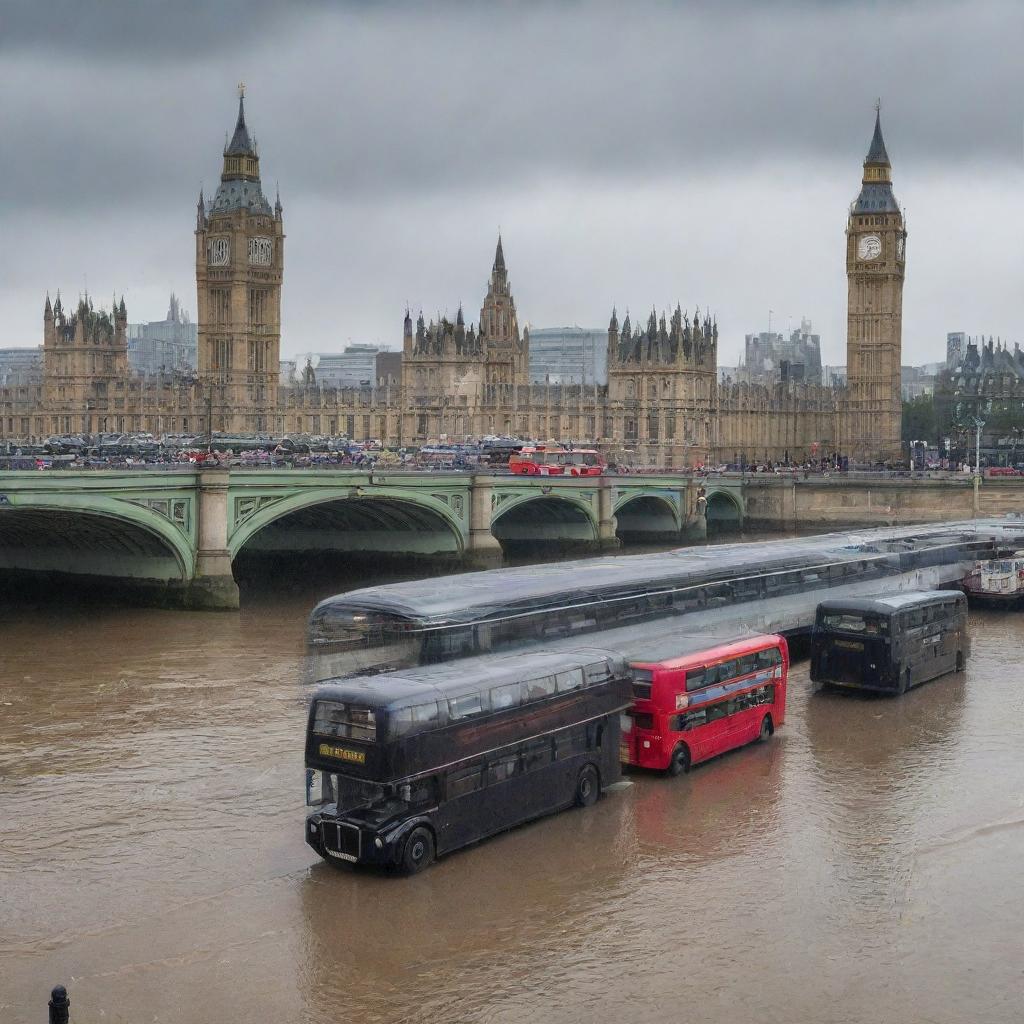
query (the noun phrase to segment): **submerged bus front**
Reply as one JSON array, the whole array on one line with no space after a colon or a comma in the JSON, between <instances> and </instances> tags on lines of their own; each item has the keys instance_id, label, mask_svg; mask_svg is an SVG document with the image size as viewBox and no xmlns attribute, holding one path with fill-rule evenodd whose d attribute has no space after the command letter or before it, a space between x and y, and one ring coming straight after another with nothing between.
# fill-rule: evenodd
<instances>
[{"instance_id":1,"label":"submerged bus front","mask_svg":"<svg viewBox=\"0 0 1024 1024\"><path fill-rule=\"evenodd\" d=\"M307 819L306 840L325 860L397 866L412 874L440 855L525 821L576 803L590 804L604 787L618 779L619 716L630 704L630 679L624 660L602 649L579 649L571 651L466 659L454 665L424 667L399 673L339 680L318 690L311 703L306 738L307 802L313 809Z\"/></svg>"},{"instance_id":2,"label":"submerged bus front","mask_svg":"<svg viewBox=\"0 0 1024 1024\"><path fill-rule=\"evenodd\" d=\"M812 636L811 679L826 686L846 687L898 694L940 675L963 669L966 647L966 597L962 592L940 591L911 592L854 600L821 602L818 607Z\"/></svg>"}]
</instances>

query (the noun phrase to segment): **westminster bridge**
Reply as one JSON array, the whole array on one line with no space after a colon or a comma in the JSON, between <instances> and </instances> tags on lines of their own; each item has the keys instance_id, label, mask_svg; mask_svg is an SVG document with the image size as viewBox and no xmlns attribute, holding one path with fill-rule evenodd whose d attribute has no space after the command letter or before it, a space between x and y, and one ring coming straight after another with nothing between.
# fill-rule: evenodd
<instances>
[{"instance_id":1,"label":"westminster bridge","mask_svg":"<svg viewBox=\"0 0 1024 1024\"><path fill-rule=\"evenodd\" d=\"M700 477L668 474L579 478L524 477L487 473L314 470L191 469L181 470L0 471L0 576L30 573L61 579L93 577L131 590L146 603L198 608L235 608L240 598L232 567L241 554L349 554L457 559L470 567L497 566L508 546L557 542L580 550L612 548L623 542L685 543L703 539L708 529L798 530L922 523L1024 511L1024 480L923 479L777 476L772 474ZM707 504L697 500L703 485Z\"/></svg>"}]
</instances>

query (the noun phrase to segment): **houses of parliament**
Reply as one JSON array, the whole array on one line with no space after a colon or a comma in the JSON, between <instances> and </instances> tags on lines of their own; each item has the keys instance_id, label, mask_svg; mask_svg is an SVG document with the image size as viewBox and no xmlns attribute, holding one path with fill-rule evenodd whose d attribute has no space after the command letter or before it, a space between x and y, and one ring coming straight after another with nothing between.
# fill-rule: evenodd
<instances>
[{"instance_id":1,"label":"houses of parliament","mask_svg":"<svg viewBox=\"0 0 1024 1024\"><path fill-rule=\"evenodd\" d=\"M111 432L192 433L305 433L379 439L388 445L410 445L495 434L596 444L617 461L652 467L683 468L723 461L793 458L840 453L862 462L900 456L901 314L906 232L891 186L891 168L877 115L858 196L850 207L844 244L848 287L847 384L841 389L791 382L770 387L717 382L718 326L707 311L681 309L635 321L612 310L608 330L608 385L549 386L528 383L529 329L520 325L500 236L478 319L468 325L461 306L454 321L425 322L405 311L401 374L362 388L320 387L309 370L298 384L282 382L279 375L281 294L285 259L283 206L278 196L272 206L261 186L259 154L246 123L244 96L240 96L236 125L223 153L221 181L211 199L200 194L194 217L198 324L198 369L195 375L134 376L127 358L127 312L123 296L108 313L84 296L72 307L46 297L43 314L43 383L0 390L0 439L44 438L54 434Z\"/></svg>"}]
</instances>

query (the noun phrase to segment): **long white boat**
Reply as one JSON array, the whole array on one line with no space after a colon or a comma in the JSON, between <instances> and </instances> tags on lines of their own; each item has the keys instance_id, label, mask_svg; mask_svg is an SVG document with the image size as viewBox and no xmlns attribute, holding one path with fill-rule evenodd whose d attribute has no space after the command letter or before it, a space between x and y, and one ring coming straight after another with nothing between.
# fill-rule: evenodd
<instances>
[{"instance_id":1,"label":"long white boat","mask_svg":"<svg viewBox=\"0 0 1024 1024\"><path fill-rule=\"evenodd\" d=\"M977 603L1011 607L1024 603L1024 549L1000 552L993 558L977 561L964 578L963 587L970 601Z\"/></svg>"},{"instance_id":2,"label":"long white boat","mask_svg":"<svg viewBox=\"0 0 1024 1024\"><path fill-rule=\"evenodd\" d=\"M523 648L579 635L665 621L666 628L687 632L694 628L758 629L793 634L810 628L817 603L827 597L867 596L907 590L959 587L972 566L1002 550L1024 548L1024 518L1008 518L857 531L808 537L683 548L655 554L595 558L479 572L362 589L327 599L311 612L307 635L307 680L314 682L356 674L379 672L512 648Z\"/></svg>"}]
</instances>

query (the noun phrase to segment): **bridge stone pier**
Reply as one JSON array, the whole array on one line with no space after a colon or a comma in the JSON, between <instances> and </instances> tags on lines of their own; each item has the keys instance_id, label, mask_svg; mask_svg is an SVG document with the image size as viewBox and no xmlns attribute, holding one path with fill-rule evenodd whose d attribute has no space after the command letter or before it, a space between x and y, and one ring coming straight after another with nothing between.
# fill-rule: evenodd
<instances>
[{"instance_id":1,"label":"bridge stone pier","mask_svg":"<svg viewBox=\"0 0 1024 1024\"><path fill-rule=\"evenodd\" d=\"M762 476L707 478L667 475L559 479L489 474L384 472L372 473L343 470L148 470L0 472L0 585L25 573L51 581L56 588L82 579L110 583L142 603L195 608L236 608L240 600L235 571L240 554L322 557L324 553L390 558L443 558L474 568L500 565L506 552L517 545L542 549L548 543L587 553L635 543L680 544L703 540L709 529L821 529L934 521L1024 511L1024 481L983 481L976 490L970 480L858 480ZM697 488L706 488L707 516L697 514Z\"/></svg>"}]
</instances>

